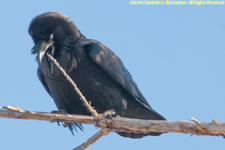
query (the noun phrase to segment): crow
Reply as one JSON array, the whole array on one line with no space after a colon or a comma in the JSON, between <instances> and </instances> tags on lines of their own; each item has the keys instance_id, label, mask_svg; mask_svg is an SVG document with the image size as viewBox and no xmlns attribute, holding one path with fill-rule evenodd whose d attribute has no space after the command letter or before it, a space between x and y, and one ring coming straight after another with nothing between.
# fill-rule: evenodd
<instances>
[{"instance_id":1,"label":"crow","mask_svg":"<svg viewBox=\"0 0 225 150\"><path fill-rule=\"evenodd\" d=\"M76 84L86 98L97 111L98 113L102 113L108 110L113 110L118 116L130 118L153 120L165 120L165 118L152 109L138 88L131 75L125 67L120 58L104 45L98 41L86 38L77 28L73 22L66 15L56 12L50 12L39 15L32 20L28 30L33 40L35 45L32 50L32 54L37 54L38 68L37 72L39 79L47 92L53 99L58 109L63 110L70 114L76 114L91 115L82 102L72 86L66 79L60 71L47 56L47 53L53 56L59 63ZM148 135L159 135L162 133L152 132L143 134L119 132L118 134L124 137L135 138L141 138ZM70 124L68 126L72 133L77 127L82 130L83 128L81 124Z\"/></svg>"}]
</instances>

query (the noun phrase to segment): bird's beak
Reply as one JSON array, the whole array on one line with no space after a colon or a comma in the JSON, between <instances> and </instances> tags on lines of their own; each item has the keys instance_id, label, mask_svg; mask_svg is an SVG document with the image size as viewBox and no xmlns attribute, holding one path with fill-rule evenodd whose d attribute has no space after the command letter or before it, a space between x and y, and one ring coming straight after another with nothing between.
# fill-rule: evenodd
<instances>
[{"instance_id":1,"label":"bird's beak","mask_svg":"<svg viewBox=\"0 0 225 150\"><path fill-rule=\"evenodd\" d=\"M41 41L37 43L35 47L34 51L38 52L38 58L39 64L41 64L44 57L46 60L46 61L48 64L51 71L51 74L53 74L53 62L49 59L47 55L45 55L46 53L47 52L51 54L53 57L55 50L52 42L46 43L48 42L42 41Z\"/></svg>"},{"instance_id":2,"label":"bird's beak","mask_svg":"<svg viewBox=\"0 0 225 150\"><path fill-rule=\"evenodd\" d=\"M34 50L37 52L38 52L38 59L40 65L42 61L44 56L45 56L45 54L48 49L51 45L44 41L41 41L37 43Z\"/></svg>"}]
</instances>

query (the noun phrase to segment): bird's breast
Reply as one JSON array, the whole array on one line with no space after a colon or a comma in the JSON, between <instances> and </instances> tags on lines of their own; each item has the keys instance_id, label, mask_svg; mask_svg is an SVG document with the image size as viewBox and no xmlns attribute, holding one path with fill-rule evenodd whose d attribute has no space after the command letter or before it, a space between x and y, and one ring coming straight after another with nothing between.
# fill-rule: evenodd
<instances>
[{"instance_id":1,"label":"bird's breast","mask_svg":"<svg viewBox=\"0 0 225 150\"><path fill-rule=\"evenodd\" d=\"M68 74L77 85L77 86L85 97L99 113L102 113L107 110L111 109L117 112L117 114L121 114L123 109L122 98L121 90L119 85L113 80L95 64L87 58L85 58L75 67ZM74 88L66 79L63 75L58 76L49 76L47 80L46 80L50 90L51 95L53 98L58 108L66 110L68 113L77 114L90 114L84 106Z\"/></svg>"}]
</instances>

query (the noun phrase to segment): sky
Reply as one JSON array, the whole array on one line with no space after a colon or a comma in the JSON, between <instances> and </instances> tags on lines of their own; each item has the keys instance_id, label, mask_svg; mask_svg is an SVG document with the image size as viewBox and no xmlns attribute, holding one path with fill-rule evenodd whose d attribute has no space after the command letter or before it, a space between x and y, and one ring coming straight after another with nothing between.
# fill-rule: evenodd
<instances>
[{"instance_id":1,"label":"sky","mask_svg":"<svg viewBox=\"0 0 225 150\"><path fill-rule=\"evenodd\" d=\"M60 12L66 14L75 24L82 33L88 38L97 40L104 44L118 55L132 75L138 86L151 106L169 121L188 120L193 117L202 122L210 122L214 119L225 122L225 44L225 5L131 5L129 0L115 0L111 1L97 0L93 1L89 0L83 1L74 0L62 1L45 0L33 1L24 0L16 1L9 0L0 2L0 31L1 51L0 106L18 106L22 109L34 111L50 112L57 109L54 102L44 89L38 79L37 70L38 65L31 53L33 42L27 31L31 21L35 16L47 12ZM68 129L46 121L26 120L20 120L0 118L0 133L1 149L8 150L38 150L42 149L71 150L85 141L99 130L91 125L84 125L85 131L79 131L73 136ZM225 140L221 137L203 136L175 133L167 133L157 137L150 136L140 139L131 139L121 137L115 133L110 133L86 149L89 150L121 150L125 149L134 150L141 149L162 150L167 149L180 150L201 149L208 150L225 148Z\"/></svg>"}]
</instances>

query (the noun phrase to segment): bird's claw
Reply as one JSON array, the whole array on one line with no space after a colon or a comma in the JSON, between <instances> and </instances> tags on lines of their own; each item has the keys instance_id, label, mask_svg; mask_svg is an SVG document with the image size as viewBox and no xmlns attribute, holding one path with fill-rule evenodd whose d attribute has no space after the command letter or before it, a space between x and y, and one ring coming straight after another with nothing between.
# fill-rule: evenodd
<instances>
[{"instance_id":1,"label":"bird's claw","mask_svg":"<svg viewBox=\"0 0 225 150\"><path fill-rule=\"evenodd\" d=\"M51 111L51 113L56 114L69 115L64 109L59 109L58 111L56 110ZM62 127L66 127L70 124L65 122L61 124L64 126ZM59 127L60 125L60 123L58 119L56 119L56 121L58 125ZM53 122L53 121L52 120L52 122Z\"/></svg>"},{"instance_id":2,"label":"bird's claw","mask_svg":"<svg viewBox=\"0 0 225 150\"><path fill-rule=\"evenodd\" d=\"M111 110L105 110L107 111L103 112L104 113L100 115L104 118L108 118L112 119L112 115L113 116L116 114L115 111Z\"/></svg>"},{"instance_id":3,"label":"bird's claw","mask_svg":"<svg viewBox=\"0 0 225 150\"><path fill-rule=\"evenodd\" d=\"M63 109L59 109L58 111L56 110L51 111L51 113L59 114L68 115L68 113Z\"/></svg>"}]
</instances>

